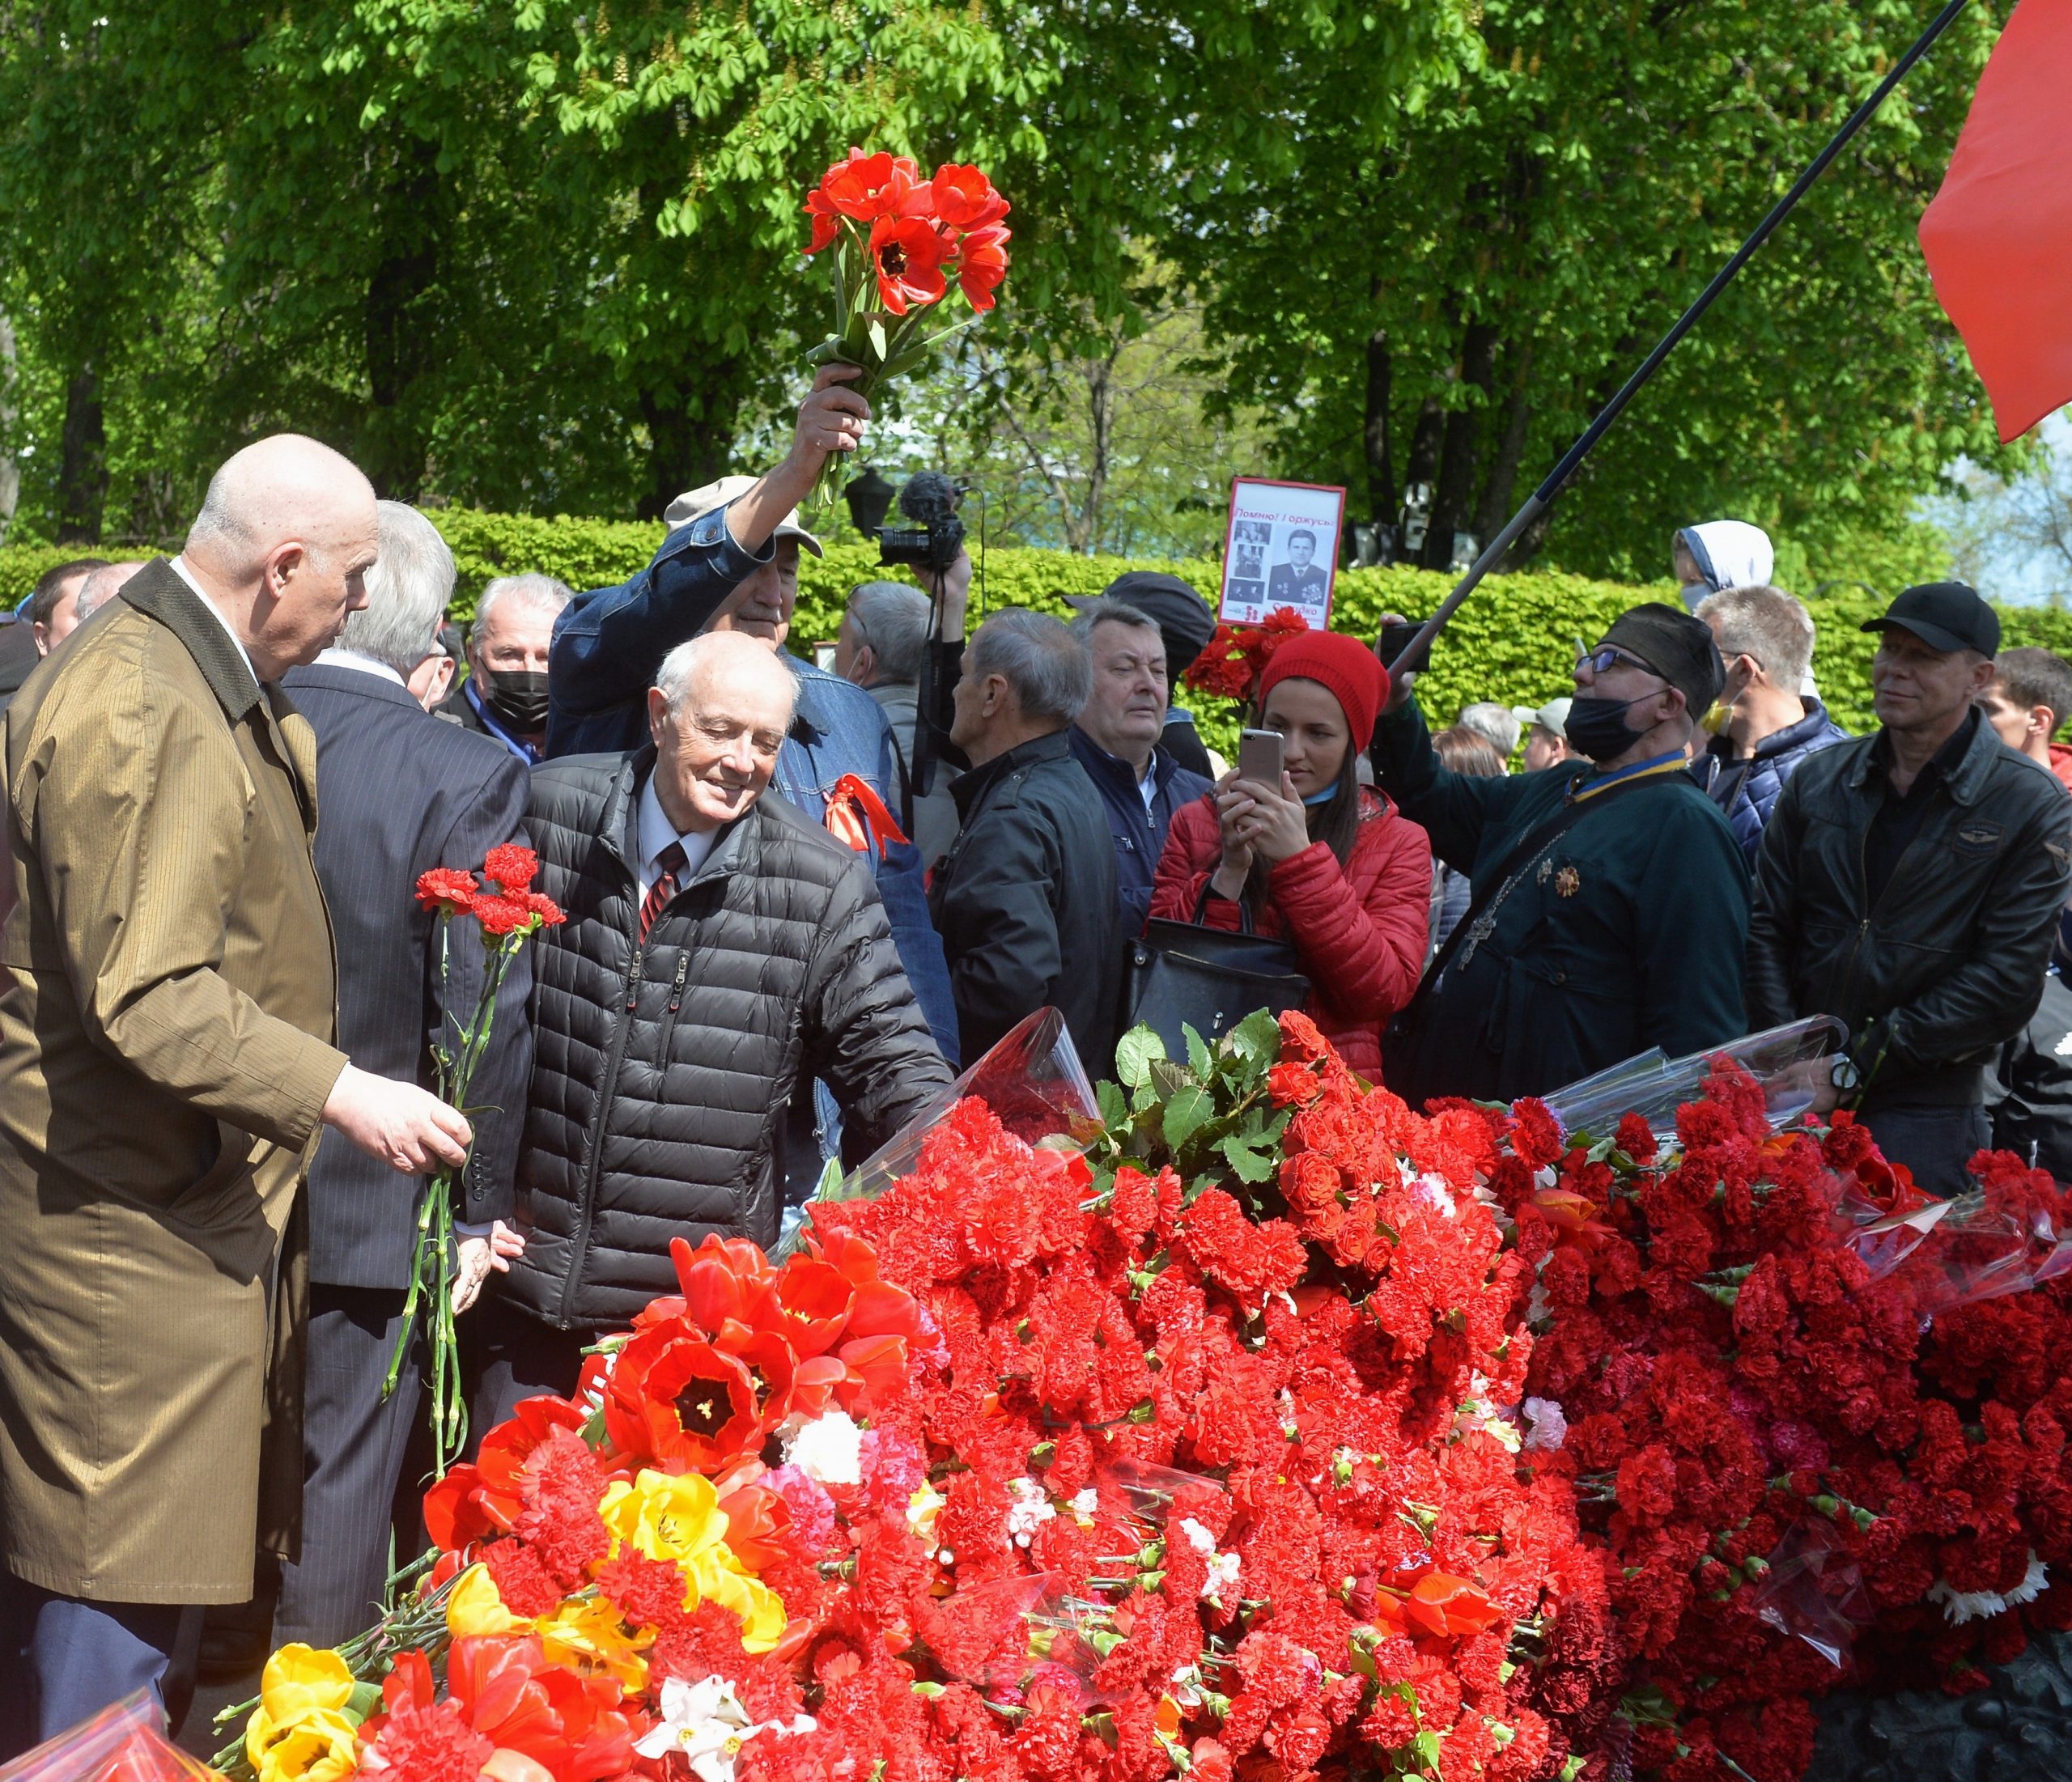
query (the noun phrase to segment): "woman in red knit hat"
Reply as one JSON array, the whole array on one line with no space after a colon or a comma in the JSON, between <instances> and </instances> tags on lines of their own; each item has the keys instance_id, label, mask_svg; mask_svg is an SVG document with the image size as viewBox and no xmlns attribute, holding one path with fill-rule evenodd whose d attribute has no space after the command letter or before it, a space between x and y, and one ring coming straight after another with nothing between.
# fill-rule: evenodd
<instances>
[{"instance_id":1,"label":"woman in red knit hat","mask_svg":"<svg viewBox=\"0 0 2072 1782\"><path fill-rule=\"evenodd\" d=\"M1260 725L1284 737L1284 781L1276 788L1226 774L1212 793L1175 813L1156 878L1150 916L1236 931L1248 909L1255 933L1292 942L1313 987L1307 1010L1355 1072L1380 1080L1382 1028L1415 991L1426 953L1432 855L1428 836L1378 791L1359 785L1357 771L1387 695L1388 677L1370 650L1351 637L1314 631L1288 640L1268 660L1259 683Z\"/></svg>"}]
</instances>

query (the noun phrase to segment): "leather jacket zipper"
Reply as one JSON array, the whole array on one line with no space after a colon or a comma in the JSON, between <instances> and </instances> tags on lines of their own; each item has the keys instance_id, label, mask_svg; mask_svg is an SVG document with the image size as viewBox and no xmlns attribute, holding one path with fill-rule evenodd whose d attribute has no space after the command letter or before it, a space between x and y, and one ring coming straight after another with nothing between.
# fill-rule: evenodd
<instances>
[{"instance_id":1,"label":"leather jacket zipper","mask_svg":"<svg viewBox=\"0 0 2072 1782\"><path fill-rule=\"evenodd\" d=\"M1862 950L1871 930L1873 918L1891 894L1895 884L1900 880L1902 867L1920 844L1929 817L1924 814L1922 823L1897 858L1875 904L1867 908L1860 920L1840 988L1832 999L1836 1007L1846 1006ZM1870 825L1866 822L1859 840L1859 903L1868 893L1868 838ZM1858 1036L1853 1032L1844 1044L1852 1043ZM1859 1068L1866 1062L1858 1059Z\"/></svg>"}]
</instances>

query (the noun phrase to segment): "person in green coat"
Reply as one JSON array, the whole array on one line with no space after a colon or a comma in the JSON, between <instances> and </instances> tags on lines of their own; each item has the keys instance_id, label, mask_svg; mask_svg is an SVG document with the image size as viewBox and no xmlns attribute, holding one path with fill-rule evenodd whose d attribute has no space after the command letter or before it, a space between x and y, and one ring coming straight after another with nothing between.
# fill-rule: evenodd
<instances>
[{"instance_id":1,"label":"person in green coat","mask_svg":"<svg viewBox=\"0 0 2072 1782\"><path fill-rule=\"evenodd\" d=\"M1709 628L1687 613L1652 602L1624 613L1577 663L1567 739L1586 758L1497 780L1450 773L1437 759L1405 675L1397 682L1371 748L1377 781L1430 836L1435 855L1469 876L1477 904L1390 1038L1386 1084L1414 1105L1440 1096L1504 1101L1546 1093L1655 1046L1675 1058L1739 1037L1745 1031L1741 974L1751 897L1747 869L1729 825L1685 770L1694 726L1722 691L1725 672Z\"/></svg>"}]
</instances>

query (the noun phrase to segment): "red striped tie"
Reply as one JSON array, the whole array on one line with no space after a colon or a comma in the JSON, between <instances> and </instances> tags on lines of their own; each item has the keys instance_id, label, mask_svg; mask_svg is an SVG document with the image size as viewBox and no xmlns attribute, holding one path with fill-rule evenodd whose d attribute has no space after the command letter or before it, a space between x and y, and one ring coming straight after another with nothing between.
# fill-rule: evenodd
<instances>
[{"instance_id":1,"label":"red striped tie","mask_svg":"<svg viewBox=\"0 0 2072 1782\"><path fill-rule=\"evenodd\" d=\"M641 906L639 918L639 938L643 943L656 919L678 889L678 875L688 862L681 844L673 841L656 856L658 872Z\"/></svg>"}]
</instances>

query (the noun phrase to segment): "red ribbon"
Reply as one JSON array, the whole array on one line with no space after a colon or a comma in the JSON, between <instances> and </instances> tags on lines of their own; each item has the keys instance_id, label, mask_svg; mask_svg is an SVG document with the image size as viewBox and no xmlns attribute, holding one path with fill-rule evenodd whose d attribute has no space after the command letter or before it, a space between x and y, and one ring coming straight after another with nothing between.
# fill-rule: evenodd
<instances>
[{"instance_id":1,"label":"red ribbon","mask_svg":"<svg viewBox=\"0 0 2072 1782\"><path fill-rule=\"evenodd\" d=\"M844 774L834 783L826 801L826 824L830 833L857 852L875 853L882 859L894 842L904 844L907 840L884 801L869 784L855 774Z\"/></svg>"}]
</instances>

